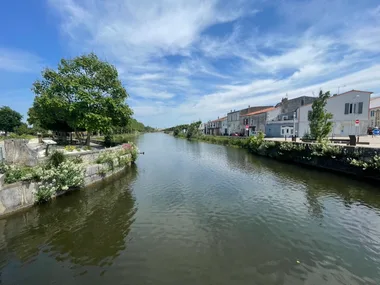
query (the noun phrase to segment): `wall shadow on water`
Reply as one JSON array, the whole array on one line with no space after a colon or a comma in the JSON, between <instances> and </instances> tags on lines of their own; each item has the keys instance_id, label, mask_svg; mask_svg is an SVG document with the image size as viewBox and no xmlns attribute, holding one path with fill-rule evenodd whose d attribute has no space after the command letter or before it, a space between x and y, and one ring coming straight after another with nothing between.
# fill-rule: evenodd
<instances>
[{"instance_id":1,"label":"wall shadow on water","mask_svg":"<svg viewBox=\"0 0 380 285\"><path fill-rule=\"evenodd\" d=\"M126 238L134 221L134 215L137 210L134 198L131 193L131 186L137 175L137 169L133 166L116 179L106 182L102 182L81 191L73 192L50 203L34 207L26 211L14 215L0 221L0 269L3 270L6 260L10 260L22 266L42 254L46 254L62 262L67 261L75 265L105 266L110 265L120 252L126 248ZM17 268L13 269L17 272Z\"/></svg>"}]
</instances>

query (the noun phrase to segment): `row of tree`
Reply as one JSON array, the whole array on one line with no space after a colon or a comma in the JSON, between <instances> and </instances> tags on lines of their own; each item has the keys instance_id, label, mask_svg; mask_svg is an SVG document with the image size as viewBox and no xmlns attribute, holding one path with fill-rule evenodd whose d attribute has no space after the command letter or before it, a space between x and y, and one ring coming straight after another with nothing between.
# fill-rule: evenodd
<instances>
[{"instance_id":1,"label":"row of tree","mask_svg":"<svg viewBox=\"0 0 380 285\"><path fill-rule=\"evenodd\" d=\"M90 135L95 132L100 132L107 134L122 132L143 131L150 131L154 129L145 126L131 117L133 112L124 100L128 99L128 94L118 77L118 73L115 67L107 62L99 60L94 53L67 60L62 58L56 70L48 68L42 72L42 79L34 82L32 90L36 95L32 106L28 112L28 123L36 129L40 129L64 132L87 132L87 145L90 141ZM23 131L28 131L28 127L21 123L22 116L8 107L2 107L0 111L0 129L6 132Z\"/></svg>"}]
</instances>

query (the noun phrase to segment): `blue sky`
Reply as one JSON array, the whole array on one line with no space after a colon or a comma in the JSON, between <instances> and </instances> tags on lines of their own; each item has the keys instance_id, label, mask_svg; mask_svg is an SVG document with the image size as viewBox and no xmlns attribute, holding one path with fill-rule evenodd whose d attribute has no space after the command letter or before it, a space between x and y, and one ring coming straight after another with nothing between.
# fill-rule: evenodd
<instances>
[{"instance_id":1,"label":"blue sky","mask_svg":"<svg viewBox=\"0 0 380 285\"><path fill-rule=\"evenodd\" d=\"M225 115L229 110L243 108L247 106L275 104L287 93L289 98L316 93L321 89L334 93L355 89L372 91L380 95L380 0L374 0L286 0L219 1L215 0L112 0L50 0L14 1L2 0L0 6L0 105L8 105L25 116L35 97L30 90L35 79L39 78L44 67L55 68L62 57L68 58L93 51L100 57L115 65L130 96L127 101L134 110L136 118L144 123L157 127L167 127L200 119L204 121Z\"/></svg>"}]
</instances>

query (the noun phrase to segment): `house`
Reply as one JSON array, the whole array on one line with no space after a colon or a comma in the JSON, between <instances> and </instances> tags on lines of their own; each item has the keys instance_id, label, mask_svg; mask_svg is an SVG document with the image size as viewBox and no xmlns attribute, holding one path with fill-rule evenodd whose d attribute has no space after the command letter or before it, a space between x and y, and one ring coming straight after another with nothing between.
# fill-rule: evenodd
<instances>
[{"instance_id":1,"label":"house","mask_svg":"<svg viewBox=\"0 0 380 285\"><path fill-rule=\"evenodd\" d=\"M245 135L248 136L255 134L255 133L260 131L265 133L265 131L266 123L268 119L272 119L277 115L280 113L280 108L271 107L257 111L249 113L243 116L241 116L241 124L245 126ZM247 131L247 127L248 125L248 129Z\"/></svg>"},{"instance_id":2,"label":"house","mask_svg":"<svg viewBox=\"0 0 380 285\"><path fill-rule=\"evenodd\" d=\"M369 112L370 96L372 92L353 90L333 96L327 100L326 111L333 114L333 129L329 136L343 136L345 137L349 135L366 135L369 122ZM309 119L312 109L312 105L310 104L299 108L297 112L297 122L298 120L297 128L300 137L310 133L309 123ZM358 120L358 125L356 126L355 121Z\"/></svg>"},{"instance_id":3,"label":"house","mask_svg":"<svg viewBox=\"0 0 380 285\"><path fill-rule=\"evenodd\" d=\"M296 130L298 129L297 110L304 105L310 104L317 98L309 96L302 96L288 100L288 97L283 98L280 103L277 104L275 109L268 111L265 129L265 133L267 137L281 137L294 135L293 134L294 127Z\"/></svg>"},{"instance_id":4,"label":"house","mask_svg":"<svg viewBox=\"0 0 380 285\"><path fill-rule=\"evenodd\" d=\"M221 124L220 133L222 135L226 135L228 134L228 130L227 117L223 117L221 120Z\"/></svg>"},{"instance_id":5,"label":"house","mask_svg":"<svg viewBox=\"0 0 380 285\"><path fill-rule=\"evenodd\" d=\"M243 117L250 113L272 107L273 106L257 106L253 107L247 106L249 107L241 110L235 111L231 110L227 115L227 131L228 135L235 133L244 134L245 132L245 128L246 126L241 119L241 117Z\"/></svg>"},{"instance_id":6,"label":"house","mask_svg":"<svg viewBox=\"0 0 380 285\"><path fill-rule=\"evenodd\" d=\"M373 128L378 127L380 127L380 97L375 97L377 98L372 98L370 102L369 119L369 127Z\"/></svg>"},{"instance_id":7,"label":"house","mask_svg":"<svg viewBox=\"0 0 380 285\"><path fill-rule=\"evenodd\" d=\"M217 120L209 121L207 124L207 134L212 135L222 135L225 133L227 133L227 128L223 129L223 125L224 127L228 124L225 123L223 124L227 119L227 117L222 117L224 118L218 118Z\"/></svg>"},{"instance_id":8,"label":"house","mask_svg":"<svg viewBox=\"0 0 380 285\"><path fill-rule=\"evenodd\" d=\"M198 131L200 134L206 134L206 124L205 123L201 123L199 126Z\"/></svg>"}]
</instances>

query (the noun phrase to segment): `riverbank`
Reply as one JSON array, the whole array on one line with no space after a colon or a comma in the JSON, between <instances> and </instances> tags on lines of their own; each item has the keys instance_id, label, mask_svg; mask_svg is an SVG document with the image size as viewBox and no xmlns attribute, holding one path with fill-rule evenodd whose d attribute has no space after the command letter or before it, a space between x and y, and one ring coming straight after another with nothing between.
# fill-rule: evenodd
<instances>
[{"instance_id":1,"label":"riverbank","mask_svg":"<svg viewBox=\"0 0 380 285\"><path fill-rule=\"evenodd\" d=\"M380 181L380 149L375 148L371 148L324 144L295 142L277 141L264 140L264 137L258 136L247 138L204 136L195 136L192 139L211 143L243 148L248 150L254 154L271 158L282 161L305 165L349 175L353 175L358 178L374 181Z\"/></svg>"},{"instance_id":2,"label":"riverbank","mask_svg":"<svg viewBox=\"0 0 380 285\"><path fill-rule=\"evenodd\" d=\"M45 160L41 160L37 166L33 167L29 167L18 165L10 165L2 164L0 168L0 217L39 203L49 201L50 199L58 197L70 191L80 189L113 176L119 173L128 167L136 160L138 151L134 145L130 143L122 146L95 151L88 153L81 153L74 155L57 152L53 153L50 157Z\"/></svg>"}]
</instances>

